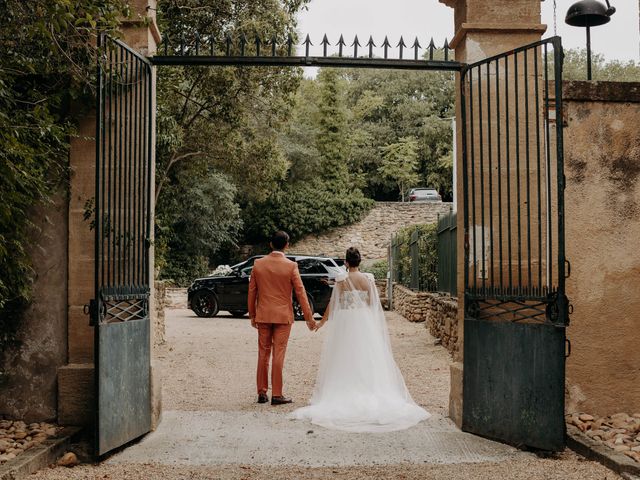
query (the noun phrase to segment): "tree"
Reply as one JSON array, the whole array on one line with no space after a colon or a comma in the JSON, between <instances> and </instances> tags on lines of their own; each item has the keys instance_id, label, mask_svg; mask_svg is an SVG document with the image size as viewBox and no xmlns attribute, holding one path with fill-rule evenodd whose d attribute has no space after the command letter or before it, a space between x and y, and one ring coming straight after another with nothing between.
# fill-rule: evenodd
<instances>
[{"instance_id":1,"label":"tree","mask_svg":"<svg viewBox=\"0 0 640 480\"><path fill-rule=\"evenodd\" d=\"M453 76L445 72L409 72L349 70L347 74L347 94L348 104L353 114L350 120L350 170L362 178L364 191L368 196L380 200L395 200L402 192L398 191L399 186L391 177L378 175L383 158L380 153L382 147L399 143L402 137L413 137L418 143L416 171L418 175L416 184L438 188L445 199L450 192L451 179L445 183L444 178L451 177L452 164L446 173L447 164L443 159L450 155L452 148L452 132L449 117L453 116L455 99Z\"/></svg>"},{"instance_id":2,"label":"tree","mask_svg":"<svg viewBox=\"0 0 640 480\"><path fill-rule=\"evenodd\" d=\"M402 201L404 201L406 189L409 185L415 185L419 180L419 175L417 174L418 160L418 143L414 138L408 137L403 137L396 143L381 147L381 151L383 160L381 166L377 169L382 177L394 181L399 189Z\"/></svg>"},{"instance_id":3,"label":"tree","mask_svg":"<svg viewBox=\"0 0 640 480\"><path fill-rule=\"evenodd\" d=\"M349 176L347 162L348 152L347 127L346 120L347 114L343 102L344 90L337 70L330 68L320 69L318 76L319 94L316 124L317 124L316 147L322 159L321 164L321 174L327 182L336 184L348 181Z\"/></svg>"},{"instance_id":4,"label":"tree","mask_svg":"<svg viewBox=\"0 0 640 480\"><path fill-rule=\"evenodd\" d=\"M631 60L626 62L618 60L606 60L602 54L592 53L592 76L594 81L620 81L635 82L640 81L640 64ZM563 80L587 80L587 53L586 49L566 49L563 65ZM553 73L552 62L549 63L550 73Z\"/></svg>"},{"instance_id":5,"label":"tree","mask_svg":"<svg viewBox=\"0 0 640 480\"><path fill-rule=\"evenodd\" d=\"M238 244L240 232L240 210L249 203L264 201L286 176L288 164L278 142L280 132L288 117L301 77L300 69L274 68L189 67L160 69L158 74L157 165L157 214L158 262L163 277L185 282L194 275L203 273L221 250ZM296 11L306 2L267 0L226 2L221 0L159 0L158 11L161 30L170 38L193 38L193 32L225 32L235 37L261 32L265 38L282 37L294 31Z\"/></svg>"},{"instance_id":6,"label":"tree","mask_svg":"<svg viewBox=\"0 0 640 480\"><path fill-rule=\"evenodd\" d=\"M208 273L211 258L224 246L235 243L242 224L240 217L240 209L235 200L236 188L223 174L215 173L205 176L198 182L193 182L188 173L183 171L175 183L167 187L167 194L162 196L157 222L160 232L158 244L160 267L163 271L163 277L171 279L180 285L187 285L195 278L203 276Z\"/></svg>"},{"instance_id":7,"label":"tree","mask_svg":"<svg viewBox=\"0 0 640 480\"><path fill-rule=\"evenodd\" d=\"M345 82L335 69L322 69L316 80L305 80L295 98L294 108L289 121L280 138L280 145L286 156L289 166L286 177L264 202L250 202L243 215L248 239L255 242L264 242L275 229L286 229L295 240L304 235L355 222L371 207L372 203L360 190L358 180L349 170L349 158L348 113L344 106Z\"/></svg>"}]
</instances>

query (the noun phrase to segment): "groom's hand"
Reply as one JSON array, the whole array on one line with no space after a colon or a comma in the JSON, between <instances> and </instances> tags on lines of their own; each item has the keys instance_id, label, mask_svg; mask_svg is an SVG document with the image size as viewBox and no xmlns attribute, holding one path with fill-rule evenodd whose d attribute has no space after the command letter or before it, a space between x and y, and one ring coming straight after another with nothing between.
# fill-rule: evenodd
<instances>
[{"instance_id":1,"label":"groom's hand","mask_svg":"<svg viewBox=\"0 0 640 480\"><path fill-rule=\"evenodd\" d=\"M251 318L251 326L256 329L258 328L257 324L254 318Z\"/></svg>"},{"instance_id":2,"label":"groom's hand","mask_svg":"<svg viewBox=\"0 0 640 480\"><path fill-rule=\"evenodd\" d=\"M316 324L317 323L313 320L306 320L307 327L308 327L310 331L315 331L317 327Z\"/></svg>"}]
</instances>

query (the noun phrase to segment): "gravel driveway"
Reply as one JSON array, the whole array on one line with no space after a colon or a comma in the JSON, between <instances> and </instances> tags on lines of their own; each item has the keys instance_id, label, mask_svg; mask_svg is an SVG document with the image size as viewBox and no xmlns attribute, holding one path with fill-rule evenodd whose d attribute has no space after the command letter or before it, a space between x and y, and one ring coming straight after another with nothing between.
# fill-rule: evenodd
<instances>
[{"instance_id":1,"label":"gravel driveway","mask_svg":"<svg viewBox=\"0 0 640 480\"><path fill-rule=\"evenodd\" d=\"M619 477L598 464L587 461L568 451L553 458L543 458L461 432L446 418L449 386L449 356L445 349L436 345L422 324L412 324L394 313L387 314L394 354L415 401L434 414L429 420L407 431L373 435L338 432L287 419L285 414L308 400L312 391L324 332L310 333L303 322L296 323L292 331L285 368L285 394L294 398L295 405L274 407L255 404L255 367L257 352L256 333L247 320L222 315L214 319L199 319L187 310L167 310L167 343L156 352L163 374L163 420L159 428L134 445L96 465L82 465L69 470L63 467L46 469L33 476L34 480L73 479L318 479L419 479L615 479Z\"/></svg>"}]
</instances>

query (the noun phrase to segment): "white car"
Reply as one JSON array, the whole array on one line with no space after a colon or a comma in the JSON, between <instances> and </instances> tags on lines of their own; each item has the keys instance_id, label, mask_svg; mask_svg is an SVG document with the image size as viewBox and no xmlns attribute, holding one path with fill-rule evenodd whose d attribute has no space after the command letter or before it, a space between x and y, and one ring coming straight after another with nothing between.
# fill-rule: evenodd
<instances>
[{"instance_id":1,"label":"white car","mask_svg":"<svg viewBox=\"0 0 640 480\"><path fill-rule=\"evenodd\" d=\"M410 202L442 202L442 199L440 195L437 190L430 188L415 188L410 190L408 194L408 198Z\"/></svg>"}]
</instances>

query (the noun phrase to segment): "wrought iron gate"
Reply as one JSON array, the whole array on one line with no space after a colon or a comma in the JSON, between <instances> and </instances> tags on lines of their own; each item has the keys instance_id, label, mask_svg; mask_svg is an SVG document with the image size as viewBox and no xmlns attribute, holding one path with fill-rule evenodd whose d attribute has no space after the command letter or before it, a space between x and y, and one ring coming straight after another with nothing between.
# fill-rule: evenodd
<instances>
[{"instance_id":1,"label":"wrought iron gate","mask_svg":"<svg viewBox=\"0 0 640 480\"><path fill-rule=\"evenodd\" d=\"M560 38L554 37L464 67L461 76L463 127L463 163L465 248L463 429L512 444L554 451L564 447L564 398L565 328L568 323L568 303L565 293L565 273L563 141L561 76L563 55Z\"/></svg>"},{"instance_id":2,"label":"wrought iron gate","mask_svg":"<svg viewBox=\"0 0 640 480\"><path fill-rule=\"evenodd\" d=\"M118 41L103 35L99 38L98 86L96 127L96 164L95 205L95 298L91 304L92 323L95 327L96 451L101 455L150 431L150 335L149 312L150 279L149 244L151 221L152 147L154 113L152 67L148 60Z\"/></svg>"}]
</instances>

